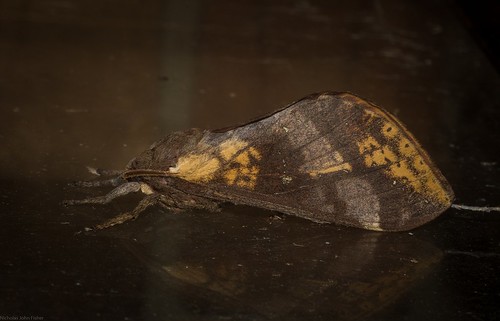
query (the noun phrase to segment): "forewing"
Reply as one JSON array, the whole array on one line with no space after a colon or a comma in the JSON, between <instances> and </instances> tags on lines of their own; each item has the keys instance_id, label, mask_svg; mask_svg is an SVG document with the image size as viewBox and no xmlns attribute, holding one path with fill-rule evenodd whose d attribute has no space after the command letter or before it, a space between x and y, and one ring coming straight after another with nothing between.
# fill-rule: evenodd
<instances>
[{"instance_id":1,"label":"forewing","mask_svg":"<svg viewBox=\"0 0 500 321\"><path fill-rule=\"evenodd\" d=\"M383 110L351 94L340 94L326 93L305 98L263 119L223 132L208 133L202 140L202 145L217 157L209 179L198 179L197 183L205 185L219 199L271 209L321 222L331 222L377 230L404 230L416 227L434 218L450 206L454 194L445 179L410 133L393 117Z\"/></svg>"}]
</instances>

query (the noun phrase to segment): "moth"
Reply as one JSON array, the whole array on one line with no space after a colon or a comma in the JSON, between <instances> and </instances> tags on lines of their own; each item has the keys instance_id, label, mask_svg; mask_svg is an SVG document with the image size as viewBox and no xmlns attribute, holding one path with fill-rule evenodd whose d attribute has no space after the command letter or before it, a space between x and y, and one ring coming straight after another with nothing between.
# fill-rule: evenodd
<instances>
[{"instance_id":1,"label":"moth","mask_svg":"<svg viewBox=\"0 0 500 321\"><path fill-rule=\"evenodd\" d=\"M132 160L118 176L105 181L84 184L84 186L97 186L108 183L117 187L106 195L93 198L67 201L66 204L105 204L122 195L141 191L146 195L133 211L120 215L96 227L106 228L135 218L149 206L157 204L173 212L197 209L217 211L223 203L243 204L296 216L320 223L332 223L379 231L402 231L415 228L435 218L452 204L454 194L448 182L410 132L391 114L379 107L350 93L325 92L307 96L271 114L240 126L215 130L192 129L173 133L155 143L148 149Z\"/></svg>"}]
</instances>

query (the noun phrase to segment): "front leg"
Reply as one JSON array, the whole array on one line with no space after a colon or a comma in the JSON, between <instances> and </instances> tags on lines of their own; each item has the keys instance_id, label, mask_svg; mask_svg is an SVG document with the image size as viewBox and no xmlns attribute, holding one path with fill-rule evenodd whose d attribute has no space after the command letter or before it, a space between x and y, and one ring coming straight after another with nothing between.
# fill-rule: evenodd
<instances>
[{"instance_id":1,"label":"front leg","mask_svg":"<svg viewBox=\"0 0 500 321\"><path fill-rule=\"evenodd\" d=\"M124 223L130 220L134 220L149 207L155 205L159 205L169 211L179 213L188 210L202 209L214 212L220 210L219 203L210 199L185 193L176 189L172 189L166 194L155 193L145 196L135 208L130 212L123 213L96 226L95 229L103 229Z\"/></svg>"},{"instance_id":2,"label":"front leg","mask_svg":"<svg viewBox=\"0 0 500 321\"><path fill-rule=\"evenodd\" d=\"M110 202L114 199L118 197L126 195L130 193L137 192L141 190L141 183L137 182L127 182L120 185L107 194L103 196L99 196L97 197L78 200L69 200L63 201L63 204L68 206L68 205L91 204L106 204Z\"/></svg>"},{"instance_id":3,"label":"front leg","mask_svg":"<svg viewBox=\"0 0 500 321\"><path fill-rule=\"evenodd\" d=\"M151 194L144 197L139 203L131 212L127 212L123 213L104 222L95 226L95 229L103 229L111 227L115 225L121 224L125 222L130 220L134 220L144 211L150 206L158 204L162 204L160 202L161 194Z\"/></svg>"}]
</instances>

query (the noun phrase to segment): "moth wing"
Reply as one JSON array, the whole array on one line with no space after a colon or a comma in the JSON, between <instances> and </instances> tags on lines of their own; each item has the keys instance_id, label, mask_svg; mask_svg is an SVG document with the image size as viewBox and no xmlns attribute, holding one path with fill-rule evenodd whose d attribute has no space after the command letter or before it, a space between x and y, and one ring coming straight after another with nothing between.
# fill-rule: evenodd
<instances>
[{"instance_id":1,"label":"moth wing","mask_svg":"<svg viewBox=\"0 0 500 321\"><path fill-rule=\"evenodd\" d=\"M451 205L453 193L448 183L415 139L399 121L382 109L353 95L345 93L324 93L307 97L257 121L225 131L209 133L203 140L205 144L215 146L219 164L216 173L205 186L218 199L270 209L320 222L331 222L368 229L394 231L411 229L432 220Z\"/></svg>"}]
</instances>

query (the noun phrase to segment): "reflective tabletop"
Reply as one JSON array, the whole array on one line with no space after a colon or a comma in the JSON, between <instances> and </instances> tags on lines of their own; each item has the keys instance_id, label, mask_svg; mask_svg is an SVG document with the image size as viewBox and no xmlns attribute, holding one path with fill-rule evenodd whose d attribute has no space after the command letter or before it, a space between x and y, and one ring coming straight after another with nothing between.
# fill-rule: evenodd
<instances>
[{"instance_id":1,"label":"reflective tabletop","mask_svg":"<svg viewBox=\"0 0 500 321\"><path fill-rule=\"evenodd\" d=\"M69 183L93 178L86 166L122 170L131 159L171 131L193 128L214 129L240 124L271 112L309 94L329 90L351 92L376 103L400 118L432 157L455 191L455 203L477 206L500 206L500 76L467 30L456 7L449 1L225 1L82 1L70 0L0 1L0 180L1 263L0 268L0 320L491 320L499 318L500 213L448 210L431 223L408 232L386 233L318 223L257 208L226 204L221 212L191 211L176 214L152 206L137 220L99 231L86 229L134 207L141 195L130 195L105 205L62 206L62 200L103 195L109 188L86 189Z\"/></svg>"}]
</instances>

